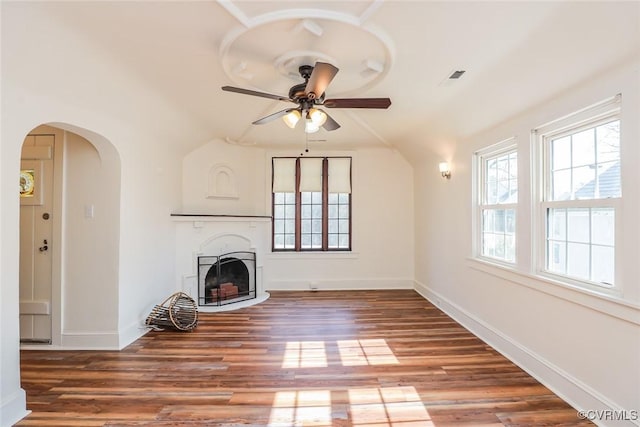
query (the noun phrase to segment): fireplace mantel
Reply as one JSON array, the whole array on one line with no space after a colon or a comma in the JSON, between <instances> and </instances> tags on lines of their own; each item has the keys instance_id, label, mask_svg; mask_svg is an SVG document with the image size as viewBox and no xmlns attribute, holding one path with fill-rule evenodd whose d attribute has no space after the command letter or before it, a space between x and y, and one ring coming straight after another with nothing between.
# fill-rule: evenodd
<instances>
[{"instance_id":1,"label":"fireplace mantel","mask_svg":"<svg viewBox=\"0 0 640 427\"><path fill-rule=\"evenodd\" d=\"M273 218L271 216L263 215L245 215L223 214L214 214L192 213L173 213L170 215L174 221L191 221L195 218L199 218L203 220L232 220L236 219L240 220L244 219L249 220L270 220Z\"/></svg>"}]
</instances>

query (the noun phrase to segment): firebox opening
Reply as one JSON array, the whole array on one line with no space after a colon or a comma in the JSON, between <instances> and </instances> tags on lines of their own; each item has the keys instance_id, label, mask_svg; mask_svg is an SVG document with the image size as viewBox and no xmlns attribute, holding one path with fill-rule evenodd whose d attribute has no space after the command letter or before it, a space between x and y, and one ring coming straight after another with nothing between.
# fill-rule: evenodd
<instances>
[{"instance_id":1,"label":"firebox opening","mask_svg":"<svg viewBox=\"0 0 640 427\"><path fill-rule=\"evenodd\" d=\"M198 257L200 281L199 305L221 305L256 297L255 286L255 253L235 252L218 257ZM252 266L253 271L249 271Z\"/></svg>"}]
</instances>

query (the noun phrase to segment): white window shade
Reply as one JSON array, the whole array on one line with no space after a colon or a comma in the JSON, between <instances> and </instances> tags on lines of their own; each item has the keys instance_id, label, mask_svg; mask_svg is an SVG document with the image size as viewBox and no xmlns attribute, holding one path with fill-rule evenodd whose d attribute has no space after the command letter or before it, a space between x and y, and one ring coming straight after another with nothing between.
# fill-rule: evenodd
<instances>
[{"instance_id":1,"label":"white window shade","mask_svg":"<svg viewBox=\"0 0 640 427\"><path fill-rule=\"evenodd\" d=\"M300 158L300 192L322 192L322 172L323 158Z\"/></svg>"},{"instance_id":2,"label":"white window shade","mask_svg":"<svg viewBox=\"0 0 640 427\"><path fill-rule=\"evenodd\" d=\"M328 189L329 193L351 193L351 158L328 158Z\"/></svg>"},{"instance_id":3,"label":"white window shade","mask_svg":"<svg viewBox=\"0 0 640 427\"><path fill-rule=\"evenodd\" d=\"M273 193L284 192L295 192L296 176L296 158L273 158Z\"/></svg>"}]
</instances>

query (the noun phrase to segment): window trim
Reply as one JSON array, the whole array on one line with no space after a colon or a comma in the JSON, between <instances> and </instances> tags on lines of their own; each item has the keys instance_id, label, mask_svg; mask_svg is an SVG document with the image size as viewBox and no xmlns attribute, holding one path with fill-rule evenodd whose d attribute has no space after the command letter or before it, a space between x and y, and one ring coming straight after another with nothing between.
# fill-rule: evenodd
<instances>
[{"instance_id":1,"label":"window trim","mask_svg":"<svg viewBox=\"0 0 640 427\"><path fill-rule=\"evenodd\" d=\"M336 252L341 253L348 252L352 252L352 248L353 228L352 224L353 210L353 201L352 192L348 193L349 203L349 222L348 247L344 248L329 247L329 164L329 160L342 158L350 159L349 179L353 189L353 158L350 156L311 156L303 158L318 158L323 160L322 165L322 244L321 248L302 248L302 192L300 191L301 169L301 159L304 157L282 156L273 156L271 160L272 170L271 206L272 216L271 245L271 253L321 253ZM275 194L273 191L273 166L275 158L284 158L295 159L295 239L294 248L275 248L275 217L274 213L275 201Z\"/></svg>"},{"instance_id":2,"label":"window trim","mask_svg":"<svg viewBox=\"0 0 640 427\"><path fill-rule=\"evenodd\" d=\"M473 216L474 220L473 229L474 229L472 242L473 246L473 257L486 262L498 264L510 268L515 268L518 262L518 206L519 202L490 204L486 203L486 190L485 186L486 180L485 162L490 159L499 157L514 152L518 154L517 138L513 136L484 148L475 152L473 156L473 176L475 181L473 199L474 212ZM482 254L483 212L490 209L502 209L504 210L513 209L515 213L516 221L514 236L516 240L515 248L514 260L510 261L500 258ZM520 174L520 157L518 155L518 175ZM518 191L518 200L520 197L520 191ZM520 184L520 180L518 176L518 186Z\"/></svg>"},{"instance_id":3,"label":"window trim","mask_svg":"<svg viewBox=\"0 0 640 427\"><path fill-rule=\"evenodd\" d=\"M550 141L557 138L575 134L614 120L619 120L621 124L620 141L620 149L622 153L622 118L620 106L621 93L612 97L536 128L531 131L532 151L532 173L533 216L532 220L533 270L535 275L543 279L564 283L570 286L607 295L622 295L621 275L622 267L619 252L622 239L621 227L622 187L620 197L549 201L551 194L551 154ZM608 284L596 282L548 270L547 263L549 254L547 237L548 233L547 211L553 208L613 208L615 213L614 224L614 284Z\"/></svg>"}]
</instances>

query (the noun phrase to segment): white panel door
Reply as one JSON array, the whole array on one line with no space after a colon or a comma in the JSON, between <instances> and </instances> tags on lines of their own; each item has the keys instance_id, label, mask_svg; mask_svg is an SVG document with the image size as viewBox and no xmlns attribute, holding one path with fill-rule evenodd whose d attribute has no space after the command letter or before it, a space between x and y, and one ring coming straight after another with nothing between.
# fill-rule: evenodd
<instances>
[{"instance_id":1,"label":"white panel door","mask_svg":"<svg viewBox=\"0 0 640 427\"><path fill-rule=\"evenodd\" d=\"M52 305L52 251L55 244L52 239L53 176L54 135L28 135L23 145L20 178L20 335L21 342L51 343L52 323L51 319Z\"/></svg>"}]
</instances>

